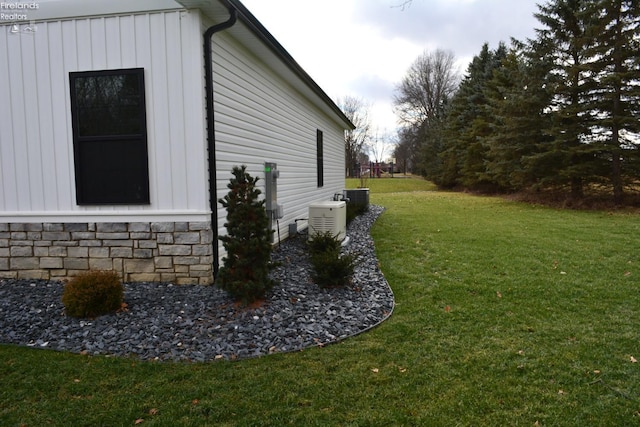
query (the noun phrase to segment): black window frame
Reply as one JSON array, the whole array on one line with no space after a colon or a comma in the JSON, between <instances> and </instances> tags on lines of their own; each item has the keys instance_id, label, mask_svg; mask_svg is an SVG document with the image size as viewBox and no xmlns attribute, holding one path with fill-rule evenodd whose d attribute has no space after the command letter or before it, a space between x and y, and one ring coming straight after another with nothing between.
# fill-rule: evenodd
<instances>
[{"instance_id":1,"label":"black window frame","mask_svg":"<svg viewBox=\"0 0 640 427\"><path fill-rule=\"evenodd\" d=\"M71 101L76 199L78 205L150 205L146 107L146 96L144 74L144 68L130 68L92 71L69 72ZM100 77L115 77L117 76L134 76L127 82L136 83L135 89L139 92L132 97L136 102L127 104L123 100L123 93L119 92L113 99L120 103L114 106L102 107L103 109L116 108L121 117L131 117L130 112L136 113L131 120L123 120L117 123L112 117L111 124L117 125L109 129L109 118L94 125L96 134L83 134L87 128L84 116L91 117L87 113L92 107L84 106L78 96L80 79L93 79L96 83ZM92 115L97 118L95 110Z\"/></svg>"},{"instance_id":2,"label":"black window frame","mask_svg":"<svg viewBox=\"0 0 640 427\"><path fill-rule=\"evenodd\" d=\"M323 132L317 128L316 133L316 146L317 168L317 187L320 188L324 186L324 161L323 150L324 152L323 143Z\"/></svg>"}]
</instances>

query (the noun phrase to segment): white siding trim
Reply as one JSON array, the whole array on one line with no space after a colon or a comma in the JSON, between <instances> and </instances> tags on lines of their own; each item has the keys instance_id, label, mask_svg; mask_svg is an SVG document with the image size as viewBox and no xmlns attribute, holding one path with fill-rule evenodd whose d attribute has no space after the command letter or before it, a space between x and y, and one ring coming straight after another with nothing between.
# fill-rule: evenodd
<instances>
[{"instance_id":1,"label":"white siding trim","mask_svg":"<svg viewBox=\"0 0 640 427\"><path fill-rule=\"evenodd\" d=\"M172 211L123 211L105 212L99 211L78 213L77 211L63 211L55 212L36 211L28 213L12 212L4 212L0 213L0 222L7 223L29 223L52 222L164 222L206 222L211 220L210 212Z\"/></svg>"}]
</instances>

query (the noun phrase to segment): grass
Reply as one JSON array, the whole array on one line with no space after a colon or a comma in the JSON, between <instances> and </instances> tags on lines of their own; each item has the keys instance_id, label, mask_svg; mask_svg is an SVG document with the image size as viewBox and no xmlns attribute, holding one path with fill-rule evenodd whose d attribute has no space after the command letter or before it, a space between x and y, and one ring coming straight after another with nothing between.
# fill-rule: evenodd
<instances>
[{"instance_id":1,"label":"grass","mask_svg":"<svg viewBox=\"0 0 640 427\"><path fill-rule=\"evenodd\" d=\"M417 179L369 180L372 202L388 208L372 230L381 266L395 293L397 305L393 316L379 327L367 333L332 346L252 360L198 364L153 363L119 358L82 356L10 346L0 346L0 425L132 425L139 419L146 425L178 426L321 425L369 426L386 425L640 425L640 365L632 361L640 357L640 301L638 236L640 225L638 216L626 213L561 211L493 198L435 192L429 183Z\"/></svg>"},{"instance_id":2,"label":"grass","mask_svg":"<svg viewBox=\"0 0 640 427\"><path fill-rule=\"evenodd\" d=\"M364 180L364 185L370 189L370 195L387 193L424 191L435 191L437 187L430 182L414 176L409 176L397 175L397 178L384 178L380 179L374 178L368 178ZM353 188L358 188L361 184L360 179L352 178L348 178L346 181L346 187L350 189Z\"/></svg>"}]
</instances>

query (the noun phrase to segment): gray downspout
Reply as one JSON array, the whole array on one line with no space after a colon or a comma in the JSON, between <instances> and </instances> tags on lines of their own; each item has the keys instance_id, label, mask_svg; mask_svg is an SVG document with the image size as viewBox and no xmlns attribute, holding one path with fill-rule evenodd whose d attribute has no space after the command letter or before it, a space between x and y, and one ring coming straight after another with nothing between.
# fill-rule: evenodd
<instances>
[{"instance_id":1,"label":"gray downspout","mask_svg":"<svg viewBox=\"0 0 640 427\"><path fill-rule=\"evenodd\" d=\"M218 230L217 201L216 149L215 142L214 115L213 69L212 58L212 37L214 33L230 28L235 24L237 17L237 10L231 7L229 10L230 16L227 21L212 26L207 29L204 34L205 80L207 122L207 137L208 159L209 175L210 197L211 221L213 236L212 248L213 250L213 270L214 282L219 269Z\"/></svg>"}]
</instances>

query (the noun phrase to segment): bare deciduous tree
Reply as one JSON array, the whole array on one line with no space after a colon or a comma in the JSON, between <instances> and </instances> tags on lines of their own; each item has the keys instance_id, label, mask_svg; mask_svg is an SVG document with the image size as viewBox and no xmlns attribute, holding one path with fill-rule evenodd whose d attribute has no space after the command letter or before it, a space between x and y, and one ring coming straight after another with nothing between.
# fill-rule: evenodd
<instances>
[{"instance_id":1,"label":"bare deciduous tree","mask_svg":"<svg viewBox=\"0 0 640 427\"><path fill-rule=\"evenodd\" d=\"M351 176L354 166L358 161L358 157L363 151L371 136L371 124L369 114L370 105L360 98L350 96L346 96L339 100L338 104L344 113L354 125L355 129L345 131L345 159L346 177Z\"/></svg>"},{"instance_id":2,"label":"bare deciduous tree","mask_svg":"<svg viewBox=\"0 0 640 427\"><path fill-rule=\"evenodd\" d=\"M394 99L395 109L400 121L408 125L420 125L429 120L436 120L442 116L446 102L453 96L458 84L459 76L455 66L455 57L452 52L438 49L434 52L426 52L419 56L410 67L402 81L397 88L397 93Z\"/></svg>"},{"instance_id":3,"label":"bare deciduous tree","mask_svg":"<svg viewBox=\"0 0 640 427\"><path fill-rule=\"evenodd\" d=\"M401 8L402 11L411 6L412 2L412 0L401 0L399 4L391 6L393 8Z\"/></svg>"},{"instance_id":4,"label":"bare deciduous tree","mask_svg":"<svg viewBox=\"0 0 640 427\"><path fill-rule=\"evenodd\" d=\"M370 155L376 163L380 163L385 161L385 156L386 156L393 152L392 148L395 143L394 139L389 133L385 131L381 133L377 128L374 135L371 138L367 146L368 151Z\"/></svg>"}]
</instances>

